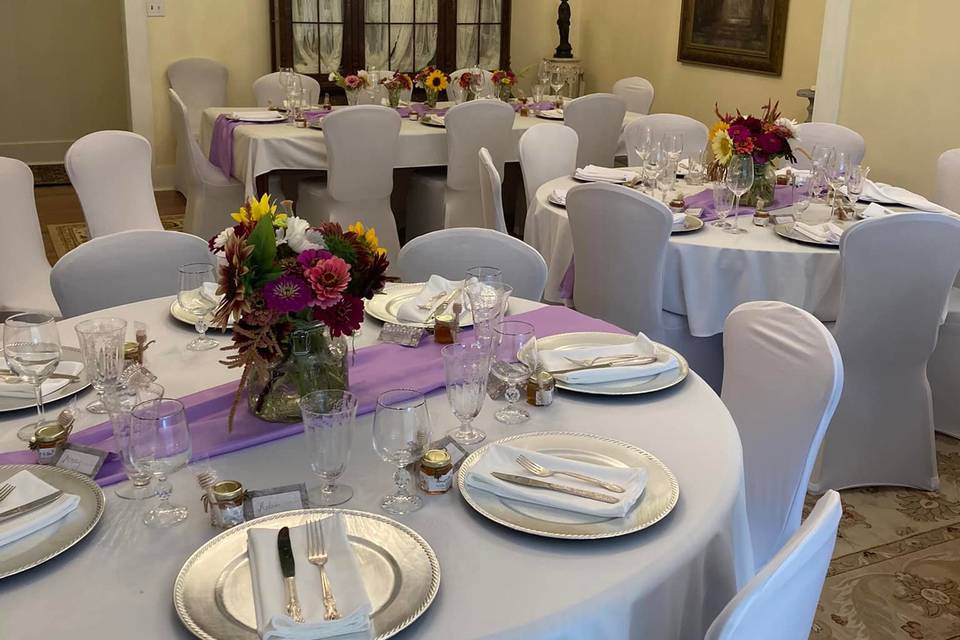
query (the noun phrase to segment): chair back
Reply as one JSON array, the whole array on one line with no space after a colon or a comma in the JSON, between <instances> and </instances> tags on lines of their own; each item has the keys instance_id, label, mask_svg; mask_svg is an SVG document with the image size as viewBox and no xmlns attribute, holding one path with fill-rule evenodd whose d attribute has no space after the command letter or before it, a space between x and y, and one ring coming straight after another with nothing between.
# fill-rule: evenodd
<instances>
[{"instance_id":1,"label":"chair back","mask_svg":"<svg viewBox=\"0 0 960 640\"><path fill-rule=\"evenodd\" d=\"M479 152L479 164L481 188L481 198L483 210L484 227L507 234L503 204L502 191L502 179L487 148L481 148Z\"/></svg>"},{"instance_id":2,"label":"chair back","mask_svg":"<svg viewBox=\"0 0 960 640\"><path fill-rule=\"evenodd\" d=\"M341 202L349 202L389 198L393 190L393 172L399 145L399 135L402 119L394 109L375 105L361 105L345 109L337 110L325 117L323 122L328 158L327 187L332 198Z\"/></svg>"},{"instance_id":3,"label":"chair back","mask_svg":"<svg viewBox=\"0 0 960 640\"><path fill-rule=\"evenodd\" d=\"M189 121L189 130L194 137L199 136L203 109L210 107L227 105L228 68L215 60L203 58L185 58L168 65L166 73L170 88L176 91L186 108Z\"/></svg>"},{"instance_id":4,"label":"chair back","mask_svg":"<svg viewBox=\"0 0 960 640\"><path fill-rule=\"evenodd\" d=\"M769 562L799 527L808 483L820 446L840 397L843 381L843 367L837 343L824 325L809 313L783 302L759 301L742 304L732 311L725 322L723 337L724 360L722 398L737 425L743 450L747 510L757 570Z\"/></svg>"},{"instance_id":5,"label":"chair back","mask_svg":"<svg viewBox=\"0 0 960 640\"><path fill-rule=\"evenodd\" d=\"M576 267L574 295L574 306L579 311L605 320L631 332L642 331L653 339L658 339L662 330L661 321L664 267L668 242L672 226L672 214L663 203L623 186L594 183L577 186L569 190L566 203L573 243Z\"/></svg>"},{"instance_id":6,"label":"chair back","mask_svg":"<svg viewBox=\"0 0 960 640\"><path fill-rule=\"evenodd\" d=\"M475 73L475 69L466 68L457 70L450 74L447 92L448 97L451 101L458 102L463 99L465 92L459 85L459 80L462 75L467 72ZM477 97L493 97L494 89L492 81L493 72L488 70L482 70L484 81L478 94Z\"/></svg>"},{"instance_id":7,"label":"chair back","mask_svg":"<svg viewBox=\"0 0 960 640\"><path fill-rule=\"evenodd\" d=\"M71 250L55 264L50 275L50 281L53 293L65 317L70 317L142 300L177 294L179 290L178 268L185 264L213 261L206 241L194 235L174 231L134 230L97 237Z\"/></svg>"},{"instance_id":8,"label":"chair back","mask_svg":"<svg viewBox=\"0 0 960 640\"><path fill-rule=\"evenodd\" d=\"M635 148L640 140L641 134L644 129L649 129L652 134L652 138L655 143L661 141L664 135L669 132L678 132L683 134L683 156L695 155L705 149L708 139L708 128L702 123L685 115L661 113L649 115L632 121L625 127L624 136L629 166L637 166L641 163Z\"/></svg>"},{"instance_id":9,"label":"chair back","mask_svg":"<svg viewBox=\"0 0 960 640\"><path fill-rule=\"evenodd\" d=\"M273 72L260 77L253 84L253 89L257 106L262 107L273 106L282 106L286 97L285 92L280 83L280 72ZM297 74L301 80L303 88L307 91L307 99L310 104L318 104L320 99L320 85L318 81L308 75Z\"/></svg>"},{"instance_id":10,"label":"chair back","mask_svg":"<svg viewBox=\"0 0 960 640\"><path fill-rule=\"evenodd\" d=\"M95 132L82 137L72 144L65 155L65 166L71 182L80 200L91 238L133 229L162 229L153 189L152 174L152 150L148 139L132 132L107 130Z\"/></svg>"},{"instance_id":11,"label":"chair back","mask_svg":"<svg viewBox=\"0 0 960 640\"><path fill-rule=\"evenodd\" d=\"M448 155L447 188L459 191L475 191L479 195L480 181L477 169L477 157L481 147L487 148L498 171L502 175L512 138L512 132L516 114L509 104L496 100L478 100L453 106L445 116Z\"/></svg>"},{"instance_id":12,"label":"chair back","mask_svg":"<svg viewBox=\"0 0 960 640\"><path fill-rule=\"evenodd\" d=\"M544 183L559 177L572 175L577 167L578 134L572 128L553 124L543 124L534 126L525 131L519 140L519 153L526 197L528 207L535 200L537 191Z\"/></svg>"},{"instance_id":13,"label":"chair back","mask_svg":"<svg viewBox=\"0 0 960 640\"><path fill-rule=\"evenodd\" d=\"M613 167L615 157L623 127L626 105L622 98L609 93L598 93L577 98L568 103L564 109L565 124L577 132L579 140L577 159L577 168L591 164L604 167Z\"/></svg>"},{"instance_id":14,"label":"chair back","mask_svg":"<svg viewBox=\"0 0 960 640\"><path fill-rule=\"evenodd\" d=\"M655 91L653 86L647 79L640 77L634 76L621 79L614 83L612 93L625 101L627 111L647 115L654 99Z\"/></svg>"},{"instance_id":15,"label":"chair back","mask_svg":"<svg viewBox=\"0 0 960 640\"><path fill-rule=\"evenodd\" d=\"M835 491L829 491L819 500L801 527L774 557L734 598L723 610L708 629L704 640L807 640L810 636L816 610L835 544L837 531L842 512L840 497Z\"/></svg>"},{"instance_id":16,"label":"chair back","mask_svg":"<svg viewBox=\"0 0 960 640\"><path fill-rule=\"evenodd\" d=\"M455 228L431 232L413 239L402 248L398 257L398 268L403 280L407 282L424 282L432 275L438 275L453 280L462 280L469 268L482 265L491 265L502 269L504 282L512 286L517 297L538 301L542 298L547 276L547 267L543 258L536 250L517 238L490 229L472 228Z\"/></svg>"},{"instance_id":17,"label":"chair back","mask_svg":"<svg viewBox=\"0 0 960 640\"><path fill-rule=\"evenodd\" d=\"M960 214L960 149L951 149L940 155L937 162L935 190L935 201L939 204L956 213Z\"/></svg>"},{"instance_id":18,"label":"chair back","mask_svg":"<svg viewBox=\"0 0 960 640\"><path fill-rule=\"evenodd\" d=\"M863 137L858 133L844 126L832 123L822 122L810 122L797 125L797 139L793 141L792 147L797 160L796 168L809 169L812 165L811 159L797 149L801 149L812 156L816 146L828 146L840 151L846 152L851 161L857 164L862 163L865 153L865 142Z\"/></svg>"}]
</instances>

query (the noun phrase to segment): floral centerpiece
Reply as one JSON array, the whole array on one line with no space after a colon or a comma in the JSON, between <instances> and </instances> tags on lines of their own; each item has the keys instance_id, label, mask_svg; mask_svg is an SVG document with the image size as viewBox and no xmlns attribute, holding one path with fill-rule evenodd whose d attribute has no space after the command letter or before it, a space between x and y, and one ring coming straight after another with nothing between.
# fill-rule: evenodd
<instances>
[{"instance_id":1,"label":"floral centerpiece","mask_svg":"<svg viewBox=\"0 0 960 640\"><path fill-rule=\"evenodd\" d=\"M401 72L396 72L392 77L384 78L380 83L387 91L388 101L390 108L396 108L399 106L401 93L405 90L411 90L413 85L410 76Z\"/></svg>"},{"instance_id":2,"label":"floral centerpiece","mask_svg":"<svg viewBox=\"0 0 960 640\"><path fill-rule=\"evenodd\" d=\"M513 88L517 82L517 77L515 73L509 70L501 70L499 69L493 72L492 81L498 92L498 97L503 101L508 102L512 96Z\"/></svg>"},{"instance_id":3,"label":"floral centerpiece","mask_svg":"<svg viewBox=\"0 0 960 640\"><path fill-rule=\"evenodd\" d=\"M223 298L215 313L214 323L224 328L233 320L233 344L223 349L234 351L222 363L243 371L229 421L231 426L240 396L246 388L251 413L271 422L291 422L300 420L298 399L311 391L324 388L345 389L348 385L345 336L351 336L362 324L364 301L383 289L388 262L384 248L380 249L374 228L367 229L359 222L343 230L337 223L326 223L316 228L300 218L279 213L267 194L259 200L252 198L231 216L236 223L210 240L211 250L221 258L218 293Z\"/></svg>"},{"instance_id":4,"label":"floral centerpiece","mask_svg":"<svg viewBox=\"0 0 960 640\"><path fill-rule=\"evenodd\" d=\"M370 87L370 82L368 74L365 70L360 70L355 74L351 74L344 76L336 71L331 72L328 77L329 81L333 82L340 88L344 89L347 99L349 105L356 105L359 99L359 92Z\"/></svg>"},{"instance_id":5,"label":"floral centerpiece","mask_svg":"<svg viewBox=\"0 0 960 640\"><path fill-rule=\"evenodd\" d=\"M792 162L796 161L789 141L797 137L796 121L781 116L778 110L779 103L773 104L768 101L762 110L761 116L744 115L738 110L735 117L728 114L721 115L718 106L714 109L719 120L709 130L709 142L714 157L708 171L711 180L721 180L733 155L751 156L754 164L754 185L741 201L746 206L756 206L758 197L768 203L773 201L776 177L772 161L782 157Z\"/></svg>"},{"instance_id":6,"label":"floral centerpiece","mask_svg":"<svg viewBox=\"0 0 960 640\"><path fill-rule=\"evenodd\" d=\"M428 66L417 73L415 80L418 85L426 90L426 103L428 107L435 108L439 98L439 93L448 87L448 77L440 70L433 66Z\"/></svg>"},{"instance_id":7,"label":"floral centerpiece","mask_svg":"<svg viewBox=\"0 0 960 640\"><path fill-rule=\"evenodd\" d=\"M482 74L478 74L468 71L464 71L457 80L457 84L462 91L463 101L467 102L475 100L477 96L476 88L481 82Z\"/></svg>"}]
</instances>

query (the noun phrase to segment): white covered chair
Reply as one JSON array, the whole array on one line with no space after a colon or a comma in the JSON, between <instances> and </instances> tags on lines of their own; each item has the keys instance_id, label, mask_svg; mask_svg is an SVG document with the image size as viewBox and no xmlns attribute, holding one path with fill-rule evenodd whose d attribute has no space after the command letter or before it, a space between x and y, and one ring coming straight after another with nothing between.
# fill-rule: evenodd
<instances>
[{"instance_id":1,"label":"white covered chair","mask_svg":"<svg viewBox=\"0 0 960 640\"><path fill-rule=\"evenodd\" d=\"M50 283L55 297L66 318L132 302L176 294L179 290L178 268L185 264L213 261L206 241L190 234L171 231L132 230L94 238L70 251L55 264L50 275Z\"/></svg>"},{"instance_id":2,"label":"white covered chair","mask_svg":"<svg viewBox=\"0 0 960 640\"><path fill-rule=\"evenodd\" d=\"M936 490L939 484L936 462L931 396L926 367L936 344L938 331L951 286L960 268L960 219L949 215L929 213L899 213L858 223L843 234L840 245L841 267L841 296L837 319L833 332L843 358L845 380L842 395L824 442L810 485L814 492L862 486L891 485Z\"/></svg>"},{"instance_id":3,"label":"white covered chair","mask_svg":"<svg viewBox=\"0 0 960 640\"><path fill-rule=\"evenodd\" d=\"M528 208L535 200L537 191L544 183L559 177L572 175L577 167L578 134L572 128L550 124L542 124L530 128L524 132L519 141L519 153L527 204Z\"/></svg>"},{"instance_id":4,"label":"white covered chair","mask_svg":"<svg viewBox=\"0 0 960 640\"><path fill-rule=\"evenodd\" d=\"M188 130L193 139L199 139L200 129L203 109L214 106L227 106L228 69L217 61L204 58L185 58L168 65L166 73L169 86L176 92L186 107L189 125ZM189 149L178 139L176 161L175 188L186 197L189 186ZM175 131L179 115L173 113Z\"/></svg>"},{"instance_id":5,"label":"white covered chair","mask_svg":"<svg viewBox=\"0 0 960 640\"><path fill-rule=\"evenodd\" d=\"M184 231L208 240L232 223L225 215L238 207L244 202L244 187L240 182L223 174L203 153L197 141L188 131L188 116L186 107L175 90L168 88L178 145L183 147L187 152L188 190L184 226Z\"/></svg>"},{"instance_id":6,"label":"white covered chair","mask_svg":"<svg viewBox=\"0 0 960 640\"><path fill-rule=\"evenodd\" d=\"M449 76L449 81L447 91L448 99L458 103L463 97L464 91L458 84L459 79L464 73L469 72L474 73L476 69L465 68L454 71ZM488 70L482 70L484 81L477 97L488 97L493 96L494 92L493 81L492 83L493 72Z\"/></svg>"},{"instance_id":7,"label":"white covered chair","mask_svg":"<svg viewBox=\"0 0 960 640\"><path fill-rule=\"evenodd\" d=\"M480 191L480 177L477 168L478 153L482 146L488 149L499 173L503 175L504 164L513 140L514 110L509 104L496 100L478 100L453 106L445 116L448 164L445 170L418 171L411 176L408 194L406 236L408 240L428 232L443 228L466 227L483 227L483 218Z\"/></svg>"},{"instance_id":8,"label":"white covered chair","mask_svg":"<svg viewBox=\"0 0 960 640\"><path fill-rule=\"evenodd\" d=\"M132 132L107 130L95 132L82 137L72 144L65 155L65 168L80 200L91 238L133 229L163 230L155 199L152 178L152 150L148 139Z\"/></svg>"},{"instance_id":9,"label":"white covered chair","mask_svg":"<svg viewBox=\"0 0 960 640\"><path fill-rule=\"evenodd\" d=\"M668 242L672 226L672 214L663 203L631 189L617 185L594 183L572 187L567 194L567 208L576 264L576 284L574 290L574 305L577 310L612 323L631 332L642 331L653 339L659 339L663 332L662 303L664 266Z\"/></svg>"},{"instance_id":10,"label":"white covered chair","mask_svg":"<svg viewBox=\"0 0 960 640\"><path fill-rule=\"evenodd\" d=\"M809 313L783 302L760 301L742 304L731 312L724 325L724 376L721 396L738 428L743 450L747 510L756 567L758 571L783 547L799 527L807 486L820 446L840 397L843 381L843 367L837 343L824 325Z\"/></svg>"},{"instance_id":11,"label":"white covered chair","mask_svg":"<svg viewBox=\"0 0 960 640\"><path fill-rule=\"evenodd\" d=\"M579 139L577 159L577 167L584 167L590 164L606 167L613 167L616 152L623 128L626 106L622 98L609 93L596 93L577 98L569 102L564 109L565 124L577 132Z\"/></svg>"},{"instance_id":12,"label":"white covered chair","mask_svg":"<svg viewBox=\"0 0 960 640\"><path fill-rule=\"evenodd\" d=\"M257 106L261 107L276 106L282 106L286 97L283 88L280 83L280 72L273 72L260 77L253 84L253 89ZM307 90L307 97L309 104L314 105L318 104L320 99L320 85L318 81L308 75L297 74L301 79L303 88Z\"/></svg>"},{"instance_id":13,"label":"white covered chair","mask_svg":"<svg viewBox=\"0 0 960 640\"><path fill-rule=\"evenodd\" d=\"M0 285L0 312L37 312L59 317L60 311L50 289L49 276L51 269L46 257L35 203L33 174L27 165L16 159L0 157L0 197L5 203L0 218Z\"/></svg>"},{"instance_id":14,"label":"white covered chair","mask_svg":"<svg viewBox=\"0 0 960 640\"><path fill-rule=\"evenodd\" d=\"M835 545L838 525L842 514L840 495L831 490L820 499L797 532L723 610L711 625L704 640L807 640L810 636L816 610Z\"/></svg>"},{"instance_id":15,"label":"white covered chair","mask_svg":"<svg viewBox=\"0 0 960 640\"><path fill-rule=\"evenodd\" d=\"M515 296L536 301L542 298L547 276L547 266L542 256L534 249L522 241L507 234L488 229L474 228L456 228L436 231L419 237L407 243L400 252L397 266L404 282L425 282L432 275L439 275L452 280L462 280L469 268L481 265L494 265L502 270L503 281L513 287Z\"/></svg>"},{"instance_id":16,"label":"white covered chair","mask_svg":"<svg viewBox=\"0 0 960 640\"><path fill-rule=\"evenodd\" d=\"M502 195L502 179L487 148L481 148L479 152L479 164L481 188L481 197L483 212L483 226L507 234Z\"/></svg>"},{"instance_id":17,"label":"white covered chair","mask_svg":"<svg viewBox=\"0 0 960 640\"><path fill-rule=\"evenodd\" d=\"M960 148L946 151L940 155L937 162L934 201L956 213L960 214Z\"/></svg>"},{"instance_id":18,"label":"white covered chair","mask_svg":"<svg viewBox=\"0 0 960 640\"><path fill-rule=\"evenodd\" d=\"M847 153L853 163L858 164L862 162L865 154L865 141L860 134L844 126L832 123L822 122L810 122L797 125L797 138L791 145L797 160L795 167L802 169L809 169L812 165L811 160L800 149L813 156L815 147L822 146L827 146Z\"/></svg>"},{"instance_id":19,"label":"white covered chair","mask_svg":"<svg viewBox=\"0 0 960 640\"><path fill-rule=\"evenodd\" d=\"M639 166L640 160L635 149L644 129L650 129L654 142L659 142L667 132L678 132L683 134L683 152L686 157L695 149L703 150L707 146L708 136L708 129L703 123L684 115L661 113L649 115L632 121L624 128L624 137L628 158L628 166Z\"/></svg>"},{"instance_id":20,"label":"white covered chair","mask_svg":"<svg viewBox=\"0 0 960 640\"><path fill-rule=\"evenodd\" d=\"M358 220L366 226L375 228L381 246L386 249L389 260L396 257L400 248L397 226L391 206L394 166L399 147L399 137L401 118L395 110L375 105L364 105L335 111L323 119L328 165L326 179L314 178L301 180L297 204L297 214L315 225L328 221L337 222L344 228Z\"/></svg>"},{"instance_id":21,"label":"white covered chair","mask_svg":"<svg viewBox=\"0 0 960 640\"><path fill-rule=\"evenodd\" d=\"M634 76L621 79L615 82L612 90L613 94L618 96L623 99L626 105L627 111L646 115L648 114L655 96L655 91L653 86L647 79L640 77Z\"/></svg>"}]
</instances>

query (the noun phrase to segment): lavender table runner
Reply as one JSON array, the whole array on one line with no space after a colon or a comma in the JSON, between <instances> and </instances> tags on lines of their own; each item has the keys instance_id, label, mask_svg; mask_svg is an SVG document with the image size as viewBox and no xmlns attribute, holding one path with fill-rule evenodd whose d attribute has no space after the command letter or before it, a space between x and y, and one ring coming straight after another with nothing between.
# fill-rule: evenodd
<instances>
[{"instance_id":1,"label":"lavender table runner","mask_svg":"<svg viewBox=\"0 0 960 640\"><path fill-rule=\"evenodd\" d=\"M233 177L233 166L234 130L241 125L256 125L281 124L286 121L257 123L229 119L226 114L220 114L214 124L209 153L210 162L218 167L226 177Z\"/></svg>"},{"instance_id":2,"label":"lavender table runner","mask_svg":"<svg viewBox=\"0 0 960 640\"><path fill-rule=\"evenodd\" d=\"M300 433L303 424L275 424L262 421L248 413L244 402L238 410L232 434L227 432L227 419L238 382L232 382L195 393L182 398L190 423L195 460L214 457ZM441 345L425 341L418 349L410 349L391 344L380 344L360 349L350 370L351 389L360 399L358 414L373 412L379 394L391 388L404 387L428 393L444 387L444 373L440 358ZM595 331L625 332L617 327L566 308L553 306L511 317L533 323L537 336L544 337L566 332ZM72 435L71 442L115 452L111 424L106 422ZM107 460L97 476L98 484L105 486L126 480L119 457L114 453ZM0 464L33 463L37 457L32 451L25 450L0 454Z\"/></svg>"},{"instance_id":3,"label":"lavender table runner","mask_svg":"<svg viewBox=\"0 0 960 640\"><path fill-rule=\"evenodd\" d=\"M714 206L712 190L708 188L694 195L684 198L685 203L688 208L702 208L700 218L705 221L715 220L717 216ZM775 210L784 208L792 205L794 198L793 188L787 186L777 186L775 189L773 202L766 205L766 210ZM752 216L755 208L749 207L738 207L737 215L748 214Z\"/></svg>"}]
</instances>

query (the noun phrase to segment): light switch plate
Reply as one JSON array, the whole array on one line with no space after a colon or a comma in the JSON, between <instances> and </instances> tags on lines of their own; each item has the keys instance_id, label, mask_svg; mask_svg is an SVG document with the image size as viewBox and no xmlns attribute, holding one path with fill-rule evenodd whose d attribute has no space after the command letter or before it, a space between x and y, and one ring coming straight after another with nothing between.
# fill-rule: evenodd
<instances>
[{"instance_id":1,"label":"light switch plate","mask_svg":"<svg viewBox=\"0 0 960 640\"><path fill-rule=\"evenodd\" d=\"M146 12L148 17L163 17L165 14L165 5L164 0L146 0Z\"/></svg>"}]
</instances>

